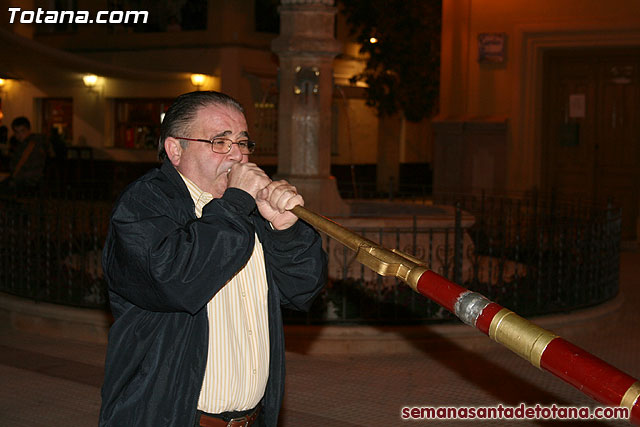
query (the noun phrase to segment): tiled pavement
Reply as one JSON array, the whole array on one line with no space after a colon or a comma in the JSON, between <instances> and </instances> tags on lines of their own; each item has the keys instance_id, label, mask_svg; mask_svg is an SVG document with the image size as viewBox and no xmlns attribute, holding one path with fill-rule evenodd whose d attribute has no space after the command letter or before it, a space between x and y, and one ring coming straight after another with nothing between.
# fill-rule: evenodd
<instances>
[{"instance_id":1,"label":"tiled pavement","mask_svg":"<svg viewBox=\"0 0 640 427\"><path fill-rule=\"evenodd\" d=\"M581 422L505 421L482 422L458 421L401 421L399 412L403 406L495 406L499 404L517 406L521 402L533 405L595 406L595 402L550 374L538 370L497 344L489 342L483 351L469 351L444 338L437 350L426 348L411 354L385 355L309 355L287 352L286 396L280 426L381 426L429 424L448 425L555 425L568 426L629 425L624 421L610 422L585 421ZM55 339L18 332L5 328L0 330L0 426L50 427L63 426L96 426L100 402L99 389L102 377L105 346L96 344ZM602 312L587 319L582 326L562 336L635 377L640 379L640 309L640 252L623 252L621 256L621 303L615 311Z\"/></svg>"}]
</instances>

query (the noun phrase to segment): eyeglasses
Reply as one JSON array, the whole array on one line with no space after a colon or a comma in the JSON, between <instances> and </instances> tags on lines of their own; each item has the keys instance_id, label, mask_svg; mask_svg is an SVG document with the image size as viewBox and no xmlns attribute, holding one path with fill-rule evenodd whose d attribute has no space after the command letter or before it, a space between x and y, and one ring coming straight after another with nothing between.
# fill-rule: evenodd
<instances>
[{"instance_id":1,"label":"eyeglasses","mask_svg":"<svg viewBox=\"0 0 640 427\"><path fill-rule=\"evenodd\" d=\"M241 154L245 155L249 155L254 151L256 143L250 140L243 140L235 142L229 139L225 138L214 138L210 140L202 139L196 139L180 137L173 137L181 140L200 142L211 144L212 152L220 154L226 154L231 151L232 145L236 144L240 150Z\"/></svg>"}]
</instances>

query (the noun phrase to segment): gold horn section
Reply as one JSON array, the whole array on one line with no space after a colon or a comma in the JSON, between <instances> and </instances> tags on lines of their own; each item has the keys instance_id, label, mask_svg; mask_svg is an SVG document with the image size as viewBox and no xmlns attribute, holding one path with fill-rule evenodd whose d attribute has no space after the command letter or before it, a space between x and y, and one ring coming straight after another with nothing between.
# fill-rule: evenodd
<instances>
[{"instance_id":1,"label":"gold horn section","mask_svg":"<svg viewBox=\"0 0 640 427\"><path fill-rule=\"evenodd\" d=\"M415 290L417 290L417 284L422 274L428 270L421 261L398 250L389 250L347 229L325 217L315 213L301 206L296 206L290 211L318 230L324 233L356 252L356 260L382 276L389 276L396 277L405 282Z\"/></svg>"},{"instance_id":2,"label":"gold horn section","mask_svg":"<svg viewBox=\"0 0 640 427\"><path fill-rule=\"evenodd\" d=\"M558 336L538 326L519 316L510 310L503 308L494 317L491 322L489 330L489 336L497 342L502 344L535 366L540 369L540 362L542 355L550 342Z\"/></svg>"},{"instance_id":3,"label":"gold horn section","mask_svg":"<svg viewBox=\"0 0 640 427\"><path fill-rule=\"evenodd\" d=\"M640 397L640 381L635 381L629 388L624 395L620 403L620 407L625 407L629 409L629 413L631 413L633 407L636 403Z\"/></svg>"}]
</instances>

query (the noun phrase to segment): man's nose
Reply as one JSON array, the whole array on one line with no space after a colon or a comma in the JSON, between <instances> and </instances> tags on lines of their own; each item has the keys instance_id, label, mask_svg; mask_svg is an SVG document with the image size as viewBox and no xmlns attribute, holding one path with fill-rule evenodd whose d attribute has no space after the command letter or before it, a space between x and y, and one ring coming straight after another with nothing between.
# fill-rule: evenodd
<instances>
[{"instance_id":1,"label":"man's nose","mask_svg":"<svg viewBox=\"0 0 640 427\"><path fill-rule=\"evenodd\" d=\"M233 143L229 152L228 155L230 159L239 161L242 160L243 156L237 143Z\"/></svg>"}]
</instances>

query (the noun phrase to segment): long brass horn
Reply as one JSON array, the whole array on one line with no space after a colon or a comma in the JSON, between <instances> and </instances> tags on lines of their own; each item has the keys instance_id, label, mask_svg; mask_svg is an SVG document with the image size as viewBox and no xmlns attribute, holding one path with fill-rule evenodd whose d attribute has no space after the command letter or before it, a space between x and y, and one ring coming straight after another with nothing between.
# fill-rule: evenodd
<instances>
[{"instance_id":1,"label":"long brass horn","mask_svg":"<svg viewBox=\"0 0 640 427\"><path fill-rule=\"evenodd\" d=\"M333 221L301 206L296 206L291 211L302 220L356 252L356 260L381 275L397 277L417 292L444 307L465 323L476 328L539 368L550 372L597 401L610 406L620 406L628 409L631 423L640 425L640 381L621 371L551 332L540 327L495 303L478 293L470 291L429 270L422 261L395 249L387 249L345 228Z\"/></svg>"}]
</instances>

